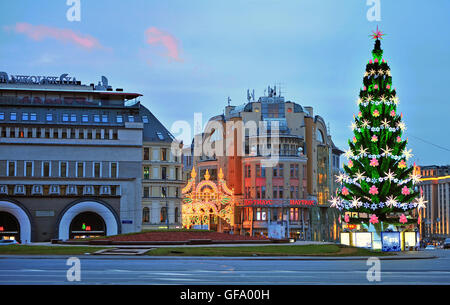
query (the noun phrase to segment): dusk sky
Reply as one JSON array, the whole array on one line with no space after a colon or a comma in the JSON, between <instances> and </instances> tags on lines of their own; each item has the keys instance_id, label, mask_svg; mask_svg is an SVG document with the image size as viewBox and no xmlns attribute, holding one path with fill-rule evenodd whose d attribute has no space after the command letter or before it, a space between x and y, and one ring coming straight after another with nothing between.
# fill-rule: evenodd
<instances>
[{"instance_id":1,"label":"dusk sky","mask_svg":"<svg viewBox=\"0 0 450 305\"><path fill-rule=\"evenodd\" d=\"M412 160L422 165L450 164L450 138L449 131L450 107L448 94L450 61L450 17L450 0L419 1L397 0L381 0L381 21L368 22L366 0L299 0L287 1L255 0L227 1L211 0L207 1L185 0L148 1L81 0L81 21L69 22L65 16L69 7L64 0L0 1L0 70L15 75L59 75L66 73L85 84L98 82L104 74L113 87L143 94L141 101L169 130L175 121L184 120L193 124L194 112L202 112L204 124L209 117L222 113L230 96L232 106L246 103L246 91L255 89L255 98L262 96L268 85L281 84L282 92L286 99L311 107L330 124L332 139L340 149L348 149L347 140L353 136L350 125L357 110L356 100L361 87L366 63L371 57L374 42L369 36L377 26L385 33L381 46L392 72L393 82L400 100L398 111L403 113L409 145L414 155Z\"/></svg>"}]
</instances>

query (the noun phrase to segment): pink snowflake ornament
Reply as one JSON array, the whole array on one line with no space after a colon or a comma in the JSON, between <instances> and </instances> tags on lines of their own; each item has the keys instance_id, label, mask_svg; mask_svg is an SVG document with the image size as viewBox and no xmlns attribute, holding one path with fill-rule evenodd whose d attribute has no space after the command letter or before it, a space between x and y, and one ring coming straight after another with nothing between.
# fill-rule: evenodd
<instances>
[{"instance_id":1,"label":"pink snowflake ornament","mask_svg":"<svg viewBox=\"0 0 450 305\"><path fill-rule=\"evenodd\" d=\"M370 188L369 193L369 194L374 195L378 194L378 188L374 185Z\"/></svg>"},{"instance_id":2,"label":"pink snowflake ornament","mask_svg":"<svg viewBox=\"0 0 450 305\"><path fill-rule=\"evenodd\" d=\"M349 216L347 213L344 218L344 220L347 224L349 221Z\"/></svg>"},{"instance_id":3,"label":"pink snowflake ornament","mask_svg":"<svg viewBox=\"0 0 450 305\"><path fill-rule=\"evenodd\" d=\"M406 186L405 185L402 189L402 194L405 195L409 195L410 193L410 191L408 187Z\"/></svg>"},{"instance_id":4,"label":"pink snowflake ornament","mask_svg":"<svg viewBox=\"0 0 450 305\"><path fill-rule=\"evenodd\" d=\"M347 196L349 193L348 189L345 187L343 187L341 193L345 196Z\"/></svg>"},{"instance_id":5,"label":"pink snowflake ornament","mask_svg":"<svg viewBox=\"0 0 450 305\"><path fill-rule=\"evenodd\" d=\"M407 222L407 219L405 215L403 213L400 217L400 221L403 225L404 224Z\"/></svg>"},{"instance_id":6,"label":"pink snowflake ornament","mask_svg":"<svg viewBox=\"0 0 450 305\"><path fill-rule=\"evenodd\" d=\"M370 217L370 218L369 222L373 224L380 222L378 221L378 217L374 214L373 213Z\"/></svg>"},{"instance_id":7,"label":"pink snowflake ornament","mask_svg":"<svg viewBox=\"0 0 450 305\"><path fill-rule=\"evenodd\" d=\"M376 158L372 158L374 159L371 159L370 164L370 166L374 167L379 165L379 163L377 159Z\"/></svg>"}]
</instances>

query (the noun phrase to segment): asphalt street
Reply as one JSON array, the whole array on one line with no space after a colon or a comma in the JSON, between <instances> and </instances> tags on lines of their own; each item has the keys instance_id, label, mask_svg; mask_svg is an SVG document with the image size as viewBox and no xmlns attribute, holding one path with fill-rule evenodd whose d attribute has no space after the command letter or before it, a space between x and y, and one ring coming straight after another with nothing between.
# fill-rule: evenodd
<instances>
[{"instance_id":1,"label":"asphalt street","mask_svg":"<svg viewBox=\"0 0 450 305\"><path fill-rule=\"evenodd\" d=\"M366 260L333 259L323 260L294 260L229 258L225 259L217 258L159 258L79 256L80 262L80 281L69 281L67 275L72 265L67 265L67 257L34 257L0 256L0 285L17 284L163 284L187 284L191 285L228 284L244 285L279 284L419 284L431 285L436 284L450 284L450 250L436 250L432 252L439 258L429 259L380 260L381 281L369 282L367 278L367 274L372 265L368 265Z\"/></svg>"}]
</instances>

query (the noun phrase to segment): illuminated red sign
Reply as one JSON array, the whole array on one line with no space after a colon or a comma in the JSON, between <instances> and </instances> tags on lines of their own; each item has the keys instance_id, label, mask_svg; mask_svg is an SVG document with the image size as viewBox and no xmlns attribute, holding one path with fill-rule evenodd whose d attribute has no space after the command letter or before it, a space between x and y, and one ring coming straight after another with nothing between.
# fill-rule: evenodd
<instances>
[{"instance_id":1,"label":"illuminated red sign","mask_svg":"<svg viewBox=\"0 0 450 305\"><path fill-rule=\"evenodd\" d=\"M2 226L0 226L0 231L4 231L4 227Z\"/></svg>"},{"instance_id":2,"label":"illuminated red sign","mask_svg":"<svg viewBox=\"0 0 450 305\"><path fill-rule=\"evenodd\" d=\"M261 206L280 205L287 204L291 205L312 206L316 204L314 200L301 200L293 199L289 200L259 199L244 199L242 205L247 206L257 205Z\"/></svg>"}]
</instances>

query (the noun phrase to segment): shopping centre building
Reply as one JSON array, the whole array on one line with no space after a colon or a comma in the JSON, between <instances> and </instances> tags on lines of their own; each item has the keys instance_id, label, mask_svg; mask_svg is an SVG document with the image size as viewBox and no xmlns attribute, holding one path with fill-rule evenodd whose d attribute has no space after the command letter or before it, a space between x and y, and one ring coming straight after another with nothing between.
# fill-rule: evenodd
<instances>
[{"instance_id":1,"label":"shopping centre building","mask_svg":"<svg viewBox=\"0 0 450 305\"><path fill-rule=\"evenodd\" d=\"M421 217L420 230L422 238L431 241L437 242L450 237L450 166L440 166L432 165L430 166L421 166L417 167L422 177L420 183L420 187L427 202L425 208L421 210Z\"/></svg>"},{"instance_id":2,"label":"shopping centre building","mask_svg":"<svg viewBox=\"0 0 450 305\"><path fill-rule=\"evenodd\" d=\"M269 87L266 95L256 100L248 93L248 101L240 106L226 106L223 114L212 117L208 122L204 132L195 136L192 146L189 150L184 150L185 163L193 166L196 184L206 187L211 184L211 189L206 193L199 189L196 194L187 193L190 205L194 194L197 198L223 196L215 185L221 185L233 191L228 193L224 192L234 203L232 223L226 223L217 215L211 215L209 222L223 231L231 231L235 234L260 235L279 238L292 237L305 240L338 240L340 227L339 214L336 209L330 209L328 200L335 189L334 175L339 172L339 157L343 152L333 144L329 131L323 118L314 114L312 107L304 107L277 94L276 90ZM199 223L182 223L187 227L191 227ZM223 212L219 211L219 216L223 216Z\"/></svg>"},{"instance_id":3,"label":"shopping centre building","mask_svg":"<svg viewBox=\"0 0 450 305\"><path fill-rule=\"evenodd\" d=\"M57 77L12 75L0 72L0 238L16 238L22 243L115 234L140 231L142 226L142 156L143 132L147 113L137 100L142 94L125 92L121 89L113 90L104 76L98 84L85 85L66 74Z\"/></svg>"}]
</instances>

